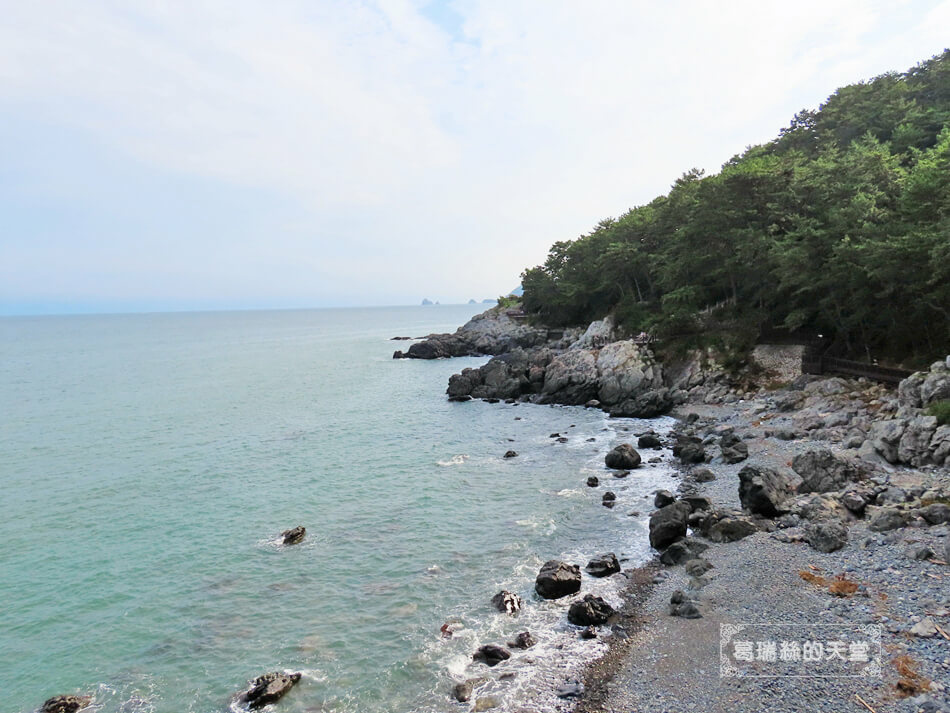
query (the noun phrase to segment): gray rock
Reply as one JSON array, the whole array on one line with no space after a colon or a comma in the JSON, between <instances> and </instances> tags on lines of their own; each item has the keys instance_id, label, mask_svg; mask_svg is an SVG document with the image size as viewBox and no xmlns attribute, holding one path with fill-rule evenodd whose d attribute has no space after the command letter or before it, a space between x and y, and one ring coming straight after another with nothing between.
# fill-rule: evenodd
<instances>
[{"instance_id":1,"label":"gray rock","mask_svg":"<svg viewBox=\"0 0 950 713\"><path fill-rule=\"evenodd\" d=\"M708 560L701 558L697 558L686 561L684 568L687 574L692 577L700 577L714 567Z\"/></svg>"},{"instance_id":2,"label":"gray rock","mask_svg":"<svg viewBox=\"0 0 950 713\"><path fill-rule=\"evenodd\" d=\"M904 431L898 444L897 461L917 466L931 462L930 444L938 425L936 416L920 415L907 420Z\"/></svg>"},{"instance_id":3,"label":"gray rock","mask_svg":"<svg viewBox=\"0 0 950 713\"><path fill-rule=\"evenodd\" d=\"M619 561L614 553L606 553L590 560L585 569L592 576L599 578L610 576L621 571Z\"/></svg>"},{"instance_id":4,"label":"gray rock","mask_svg":"<svg viewBox=\"0 0 950 713\"><path fill-rule=\"evenodd\" d=\"M671 492L667 490L659 490L655 493L654 502L654 507L661 508L671 504L675 502L675 498Z\"/></svg>"},{"instance_id":5,"label":"gray rock","mask_svg":"<svg viewBox=\"0 0 950 713\"><path fill-rule=\"evenodd\" d=\"M581 586L581 572L578 566L555 560L550 560L542 566L536 579L535 589L539 596L546 599L555 599L570 595L579 591Z\"/></svg>"},{"instance_id":6,"label":"gray rock","mask_svg":"<svg viewBox=\"0 0 950 713\"><path fill-rule=\"evenodd\" d=\"M564 683L556 689L555 694L558 698L564 699L577 698L583 696L585 690L583 684L579 683Z\"/></svg>"},{"instance_id":7,"label":"gray rock","mask_svg":"<svg viewBox=\"0 0 950 713\"><path fill-rule=\"evenodd\" d=\"M641 457L631 444L625 443L617 446L610 451L605 458L605 464L608 468L622 470L628 470L636 468L641 464Z\"/></svg>"},{"instance_id":8,"label":"gray rock","mask_svg":"<svg viewBox=\"0 0 950 713\"><path fill-rule=\"evenodd\" d=\"M844 507L851 512L859 516L863 515L864 511L870 500L870 493L858 490L848 490L840 496L839 500Z\"/></svg>"},{"instance_id":9,"label":"gray rock","mask_svg":"<svg viewBox=\"0 0 950 713\"><path fill-rule=\"evenodd\" d=\"M792 462L792 469L803 479L798 491L805 493L812 492L821 493L839 490L847 485L864 477L864 471L857 463L849 459L837 456L828 449L810 450L795 457Z\"/></svg>"},{"instance_id":10,"label":"gray rock","mask_svg":"<svg viewBox=\"0 0 950 713\"><path fill-rule=\"evenodd\" d=\"M680 590L675 590L671 596L670 603L670 615L674 616L689 619L701 618L702 616L694 602L688 598L685 593Z\"/></svg>"},{"instance_id":11,"label":"gray rock","mask_svg":"<svg viewBox=\"0 0 950 713\"><path fill-rule=\"evenodd\" d=\"M467 681L458 683L453 687L452 696L459 702L467 702L470 700L473 693L473 685L471 681Z\"/></svg>"},{"instance_id":12,"label":"gray rock","mask_svg":"<svg viewBox=\"0 0 950 713\"><path fill-rule=\"evenodd\" d=\"M843 524L835 522L818 522L809 525L805 530L805 539L812 548L820 552L829 553L841 549L847 543L848 535L848 530Z\"/></svg>"},{"instance_id":13,"label":"gray rock","mask_svg":"<svg viewBox=\"0 0 950 713\"><path fill-rule=\"evenodd\" d=\"M739 497L743 507L754 513L769 517L774 517L789 511L786 502L796 492L798 484L797 478L790 474L759 466L746 466L739 473Z\"/></svg>"},{"instance_id":14,"label":"gray rock","mask_svg":"<svg viewBox=\"0 0 950 713\"><path fill-rule=\"evenodd\" d=\"M925 617L918 622L914 626L910 628L910 633L917 637L926 638L933 637L938 633L934 622L931 617Z\"/></svg>"},{"instance_id":15,"label":"gray rock","mask_svg":"<svg viewBox=\"0 0 950 713\"><path fill-rule=\"evenodd\" d=\"M950 523L950 506L943 503L933 503L920 509L920 514L930 525L936 525Z\"/></svg>"},{"instance_id":16,"label":"gray rock","mask_svg":"<svg viewBox=\"0 0 950 713\"><path fill-rule=\"evenodd\" d=\"M651 547L661 551L677 540L686 536L687 528L687 519L691 511L690 506L686 503L679 501L652 512L649 523L649 534Z\"/></svg>"},{"instance_id":17,"label":"gray rock","mask_svg":"<svg viewBox=\"0 0 950 713\"><path fill-rule=\"evenodd\" d=\"M479 713L499 707L502 703L501 699L496 696L481 696L476 699L473 709L474 713Z\"/></svg>"},{"instance_id":18,"label":"gray rock","mask_svg":"<svg viewBox=\"0 0 950 713\"><path fill-rule=\"evenodd\" d=\"M583 627L604 625L616 612L602 597L587 594L582 599L571 604L568 613L568 621L572 624Z\"/></svg>"},{"instance_id":19,"label":"gray rock","mask_svg":"<svg viewBox=\"0 0 950 713\"><path fill-rule=\"evenodd\" d=\"M733 434L726 434L720 440L720 448L722 455L724 461L729 464L734 464L742 461L748 458L748 445Z\"/></svg>"},{"instance_id":20,"label":"gray rock","mask_svg":"<svg viewBox=\"0 0 950 713\"><path fill-rule=\"evenodd\" d=\"M242 696L242 700L252 709L259 708L277 701L289 692L301 678L301 673L294 673L288 674L280 672L271 672L258 677L251 682L250 687Z\"/></svg>"},{"instance_id":21,"label":"gray rock","mask_svg":"<svg viewBox=\"0 0 950 713\"><path fill-rule=\"evenodd\" d=\"M702 467L694 469L691 473L693 480L699 483L709 482L716 480L715 474L707 468Z\"/></svg>"},{"instance_id":22,"label":"gray rock","mask_svg":"<svg viewBox=\"0 0 950 713\"><path fill-rule=\"evenodd\" d=\"M688 504L689 504L692 512L703 510L712 510L713 506L712 501L707 496L693 495L685 495L680 499Z\"/></svg>"},{"instance_id":23,"label":"gray rock","mask_svg":"<svg viewBox=\"0 0 950 713\"><path fill-rule=\"evenodd\" d=\"M875 532L886 532L906 526L907 522L907 517L904 512L896 508L885 507L880 509L871 516L868 526L868 529Z\"/></svg>"},{"instance_id":24,"label":"gray rock","mask_svg":"<svg viewBox=\"0 0 950 713\"><path fill-rule=\"evenodd\" d=\"M706 454L701 445L688 444L683 446L679 451L678 456L681 461L685 464L706 462Z\"/></svg>"},{"instance_id":25,"label":"gray rock","mask_svg":"<svg viewBox=\"0 0 950 713\"><path fill-rule=\"evenodd\" d=\"M662 447L662 443L657 435L651 433L647 433L639 437L637 445L640 448L660 449Z\"/></svg>"},{"instance_id":26,"label":"gray rock","mask_svg":"<svg viewBox=\"0 0 950 713\"><path fill-rule=\"evenodd\" d=\"M905 430L906 422L903 418L884 421L876 421L871 424L867 439L873 449L889 463L898 463L898 447Z\"/></svg>"},{"instance_id":27,"label":"gray rock","mask_svg":"<svg viewBox=\"0 0 950 713\"><path fill-rule=\"evenodd\" d=\"M908 498L906 491L896 486L891 486L880 492L875 499L877 505L900 504L906 502Z\"/></svg>"},{"instance_id":28,"label":"gray rock","mask_svg":"<svg viewBox=\"0 0 950 713\"><path fill-rule=\"evenodd\" d=\"M709 539L716 543L733 542L742 539L758 531L758 529L751 521L746 518L740 517L724 517L717 522L709 529L708 534Z\"/></svg>"},{"instance_id":29,"label":"gray rock","mask_svg":"<svg viewBox=\"0 0 950 713\"><path fill-rule=\"evenodd\" d=\"M905 550L905 555L912 560L923 561L927 560L934 556L934 552L928 545L912 545Z\"/></svg>"}]
</instances>

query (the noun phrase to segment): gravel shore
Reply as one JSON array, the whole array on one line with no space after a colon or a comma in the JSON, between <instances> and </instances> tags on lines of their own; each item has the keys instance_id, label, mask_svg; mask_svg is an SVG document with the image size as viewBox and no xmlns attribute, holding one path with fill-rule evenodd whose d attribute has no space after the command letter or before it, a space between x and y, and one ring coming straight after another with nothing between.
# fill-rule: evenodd
<instances>
[{"instance_id":1,"label":"gravel shore","mask_svg":"<svg viewBox=\"0 0 950 713\"><path fill-rule=\"evenodd\" d=\"M702 555L713 567L700 577L689 577L683 565L665 567L656 562L633 573L621 636L613 636L610 651L585 670L586 695L574 708L580 713L723 711L735 712L870 711L950 711L950 642L941 632L950 632L950 568L942 558L950 538L947 525L921 526L919 522L886 532L869 531L867 519L850 518L845 547L825 554L802 542L802 527L770 527L735 542L712 543ZM881 624L881 674L855 677L725 677L720 674L721 625L781 624L807 631L820 624L839 625L857 631L866 625ZM721 405L689 404L680 407L679 417L691 415L711 435L732 428L748 447L748 460L727 465L714 445L707 449L713 460L702 465L714 472L715 480L696 483L691 474L697 467L684 467L679 494L699 494L711 499L715 507L740 509L738 472L747 465L787 468L796 455L815 449L843 450L841 443L809 439L807 430L789 441L771 437L777 426L797 415L776 413L768 394ZM876 484L913 490L948 486L947 469L907 469L878 462L874 474ZM703 617L692 619L670 616L670 597L678 589L694 600ZM833 581L837 575L857 586L849 596L835 596L815 578Z\"/></svg>"}]
</instances>

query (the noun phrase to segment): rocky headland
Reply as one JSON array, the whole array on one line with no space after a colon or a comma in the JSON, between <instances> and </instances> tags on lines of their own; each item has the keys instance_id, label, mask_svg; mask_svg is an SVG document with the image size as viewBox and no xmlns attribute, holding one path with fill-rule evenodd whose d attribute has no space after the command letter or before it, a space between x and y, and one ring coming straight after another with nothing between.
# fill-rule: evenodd
<instances>
[{"instance_id":1,"label":"rocky headland","mask_svg":"<svg viewBox=\"0 0 950 713\"><path fill-rule=\"evenodd\" d=\"M539 595L575 596L570 621L583 637L588 622L598 622L611 630L609 653L589 665L577 682L568 682L526 710L575 708L580 711L950 711L950 428L926 411L931 404L950 398L950 356L902 381L898 388L866 380L801 374L801 347L759 345L740 374L723 370L709 352L689 355L676 364L660 364L646 344L619 337L608 319L558 334L517 323L496 313L479 316L477 333L467 325L453 335L435 335L416 345L416 357L462 349L464 354L495 354L485 365L451 376L447 392L451 400L483 399L596 406L616 416L650 417L669 412L680 420L670 437L642 433L636 447L655 449L679 467L678 492L657 491L650 517L650 541L656 560L620 574L629 580L625 607L608 612L581 587L580 572L561 562L549 561L539 575ZM723 676L720 629L761 622L799 626L880 627L880 667L852 677ZM637 467L619 462L637 451L629 444L606 454L607 467ZM479 344L475 334L492 334Z\"/></svg>"}]
</instances>

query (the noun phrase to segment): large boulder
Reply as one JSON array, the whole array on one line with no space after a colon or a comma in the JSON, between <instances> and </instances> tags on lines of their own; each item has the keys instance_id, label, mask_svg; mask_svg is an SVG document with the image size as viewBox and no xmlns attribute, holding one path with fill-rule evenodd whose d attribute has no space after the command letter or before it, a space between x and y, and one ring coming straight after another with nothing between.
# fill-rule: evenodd
<instances>
[{"instance_id":1,"label":"large boulder","mask_svg":"<svg viewBox=\"0 0 950 713\"><path fill-rule=\"evenodd\" d=\"M249 689L242 694L241 698L252 710L276 702L292 689L301 678L301 673L293 673L271 672L254 679L251 683Z\"/></svg>"},{"instance_id":2,"label":"large boulder","mask_svg":"<svg viewBox=\"0 0 950 713\"><path fill-rule=\"evenodd\" d=\"M938 425L936 417L925 415L919 415L907 420L904 431L898 444L897 457L899 462L917 466L931 462L930 444Z\"/></svg>"},{"instance_id":3,"label":"large boulder","mask_svg":"<svg viewBox=\"0 0 950 713\"><path fill-rule=\"evenodd\" d=\"M874 421L870 427L867 439L874 451L890 463L899 463L898 450L906 425L906 419L893 419L881 421Z\"/></svg>"},{"instance_id":4,"label":"large boulder","mask_svg":"<svg viewBox=\"0 0 950 713\"><path fill-rule=\"evenodd\" d=\"M599 578L606 577L621 571L619 561L614 553L606 553L590 560L585 569L592 576Z\"/></svg>"},{"instance_id":5,"label":"large boulder","mask_svg":"<svg viewBox=\"0 0 950 713\"><path fill-rule=\"evenodd\" d=\"M615 417L654 418L664 414L670 410L674 404L673 392L667 387L662 387L647 390L622 402L609 409L610 415Z\"/></svg>"},{"instance_id":6,"label":"large boulder","mask_svg":"<svg viewBox=\"0 0 950 713\"><path fill-rule=\"evenodd\" d=\"M630 340L611 342L600 350L596 358L596 367L599 375L597 399L603 404L609 406L626 401L648 391L662 387L661 368L655 361L647 348Z\"/></svg>"},{"instance_id":7,"label":"large boulder","mask_svg":"<svg viewBox=\"0 0 950 713\"><path fill-rule=\"evenodd\" d=\"M805 493L811 492L820 493L835 491L839 490L864 477L864 471L854 460L837 456L828 449L808 451L795 457L792 462L792 469L803 479L798 491Z\"/></svg>"},{"instance_id":8,"label":"large boulder","mask_svg":"<svg viewBox=\"0 0 950 713\"><path fill-rule=\"evenodd\" d=\"M950 399L950 370L944 360L933 363L928 371L914 373L900 383L898 390L900 406L907 408L923 408L937 401Z\"/></svg>"},{"instance_id":9,"label":"large boulder","mask_svg":"<svg viewBox=\"0 0 950 713\"><path fill-rule=\"evenodd\" d=\"M652 512L649 522L649 536L651 546L658 550L664 549L674 542L686 536L687 530L687 521L692 510L689 504L678 501Z\"/></svg>"},{"instance_id":10,"label":"large boulder","mask_svg":"<svg viewBox=\"0 0 950 713\"><path fill-rule=\"evenodd\" d=\"M598 626L606 623L616 612L605 600L597 596L587 594L582 599L571 604L568 613L568 621L577 626Z\"/></svg>"},{"instance_id":11,"label":"large boulder","mask_svg":"<svg viewBox=\"0 0 950 713\"><path fill-rule=\"evenodd\" d=\"M57 695L46 700L41 708L42 713L75 713L89 706L93 700L91 696L73 695Z\"/></svg>"},{"instance_id":12,"label":"large boulder","mask_svg":"<svg viewBox=\"0 0 950 713\"><path fill-rule=\"evenodd\" d=\"M950 465L950 424L940 426L937 428L931 440L930 446L931 458L933 462L939 465Z\"/></svg>"},{"instance_id":13,"label":"large boulder","mask_svg":"<svg viewBox=\"0 0 950 713\"><path fill-rule=\"evenodd\" d=\"M624 443L613 448L605 457L605 464L607 468L622 470L628 470L636 468L641 464L641 455L628 443Z\"/></svg>"},{"instance_id":14,"label":"large boulder","mask_svg":"<svg viewBox=\"0 0 950 713\"><path fill-rule=\"evenodd\" d=\"M743 507L753 513L769 517L775 517L788 511L787 501L797 490L800 481L794 475L764 467L754 466L746 466L739 473L739 498Z\"/></svg>"},{"instance_id":15,"label":"large boulder","mask_svg":"<svg viewBox=\"0 0 950 713\"><path fill-rule=\"evenodd\" d=\"M546 368L541 393L551 402L571 404L582 404L597 397L599 382L595 354L586 350L570 350L555 357Z\"/></svg>"},{"instance_id":16,"label":"large boulder","mask_svg":"<svg viewBox=\"0 0 950 713\"><path fill-rule=\"evenodd\" d=\"M920 514L929 524L934 525L945 524L950 523L950 505L942 503L932 503L920 509Z\"/></svg>"},{"instance_id":17,"label":"large boulder","mask_svg":"<svg viewBox=\"0 0 950 713\"><path fill-rule=\"evenodd\" d=\"M557 560L550 560L542 566L536 579L535 589L539 596L546 599L556 599L576 593L581 589L581 574L580 567Z\"/></svg>"}]
</instances>

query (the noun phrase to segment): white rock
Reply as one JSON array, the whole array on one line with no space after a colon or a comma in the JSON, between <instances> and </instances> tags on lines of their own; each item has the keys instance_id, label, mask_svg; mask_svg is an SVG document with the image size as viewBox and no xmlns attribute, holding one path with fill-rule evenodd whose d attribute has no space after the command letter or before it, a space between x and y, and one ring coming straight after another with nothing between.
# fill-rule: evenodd
<instances>
[{"instance_id":1,"label":"white rock","mask_svg":"<svg viewBox=\"0 0 950 713\"><path fill-rule=\"evenodd\" d=\"M920 637L931 637L937 634L937 630L935 624L931 617L926 617L910 628L910 633Z\"/></svg>"}]
</instances>

